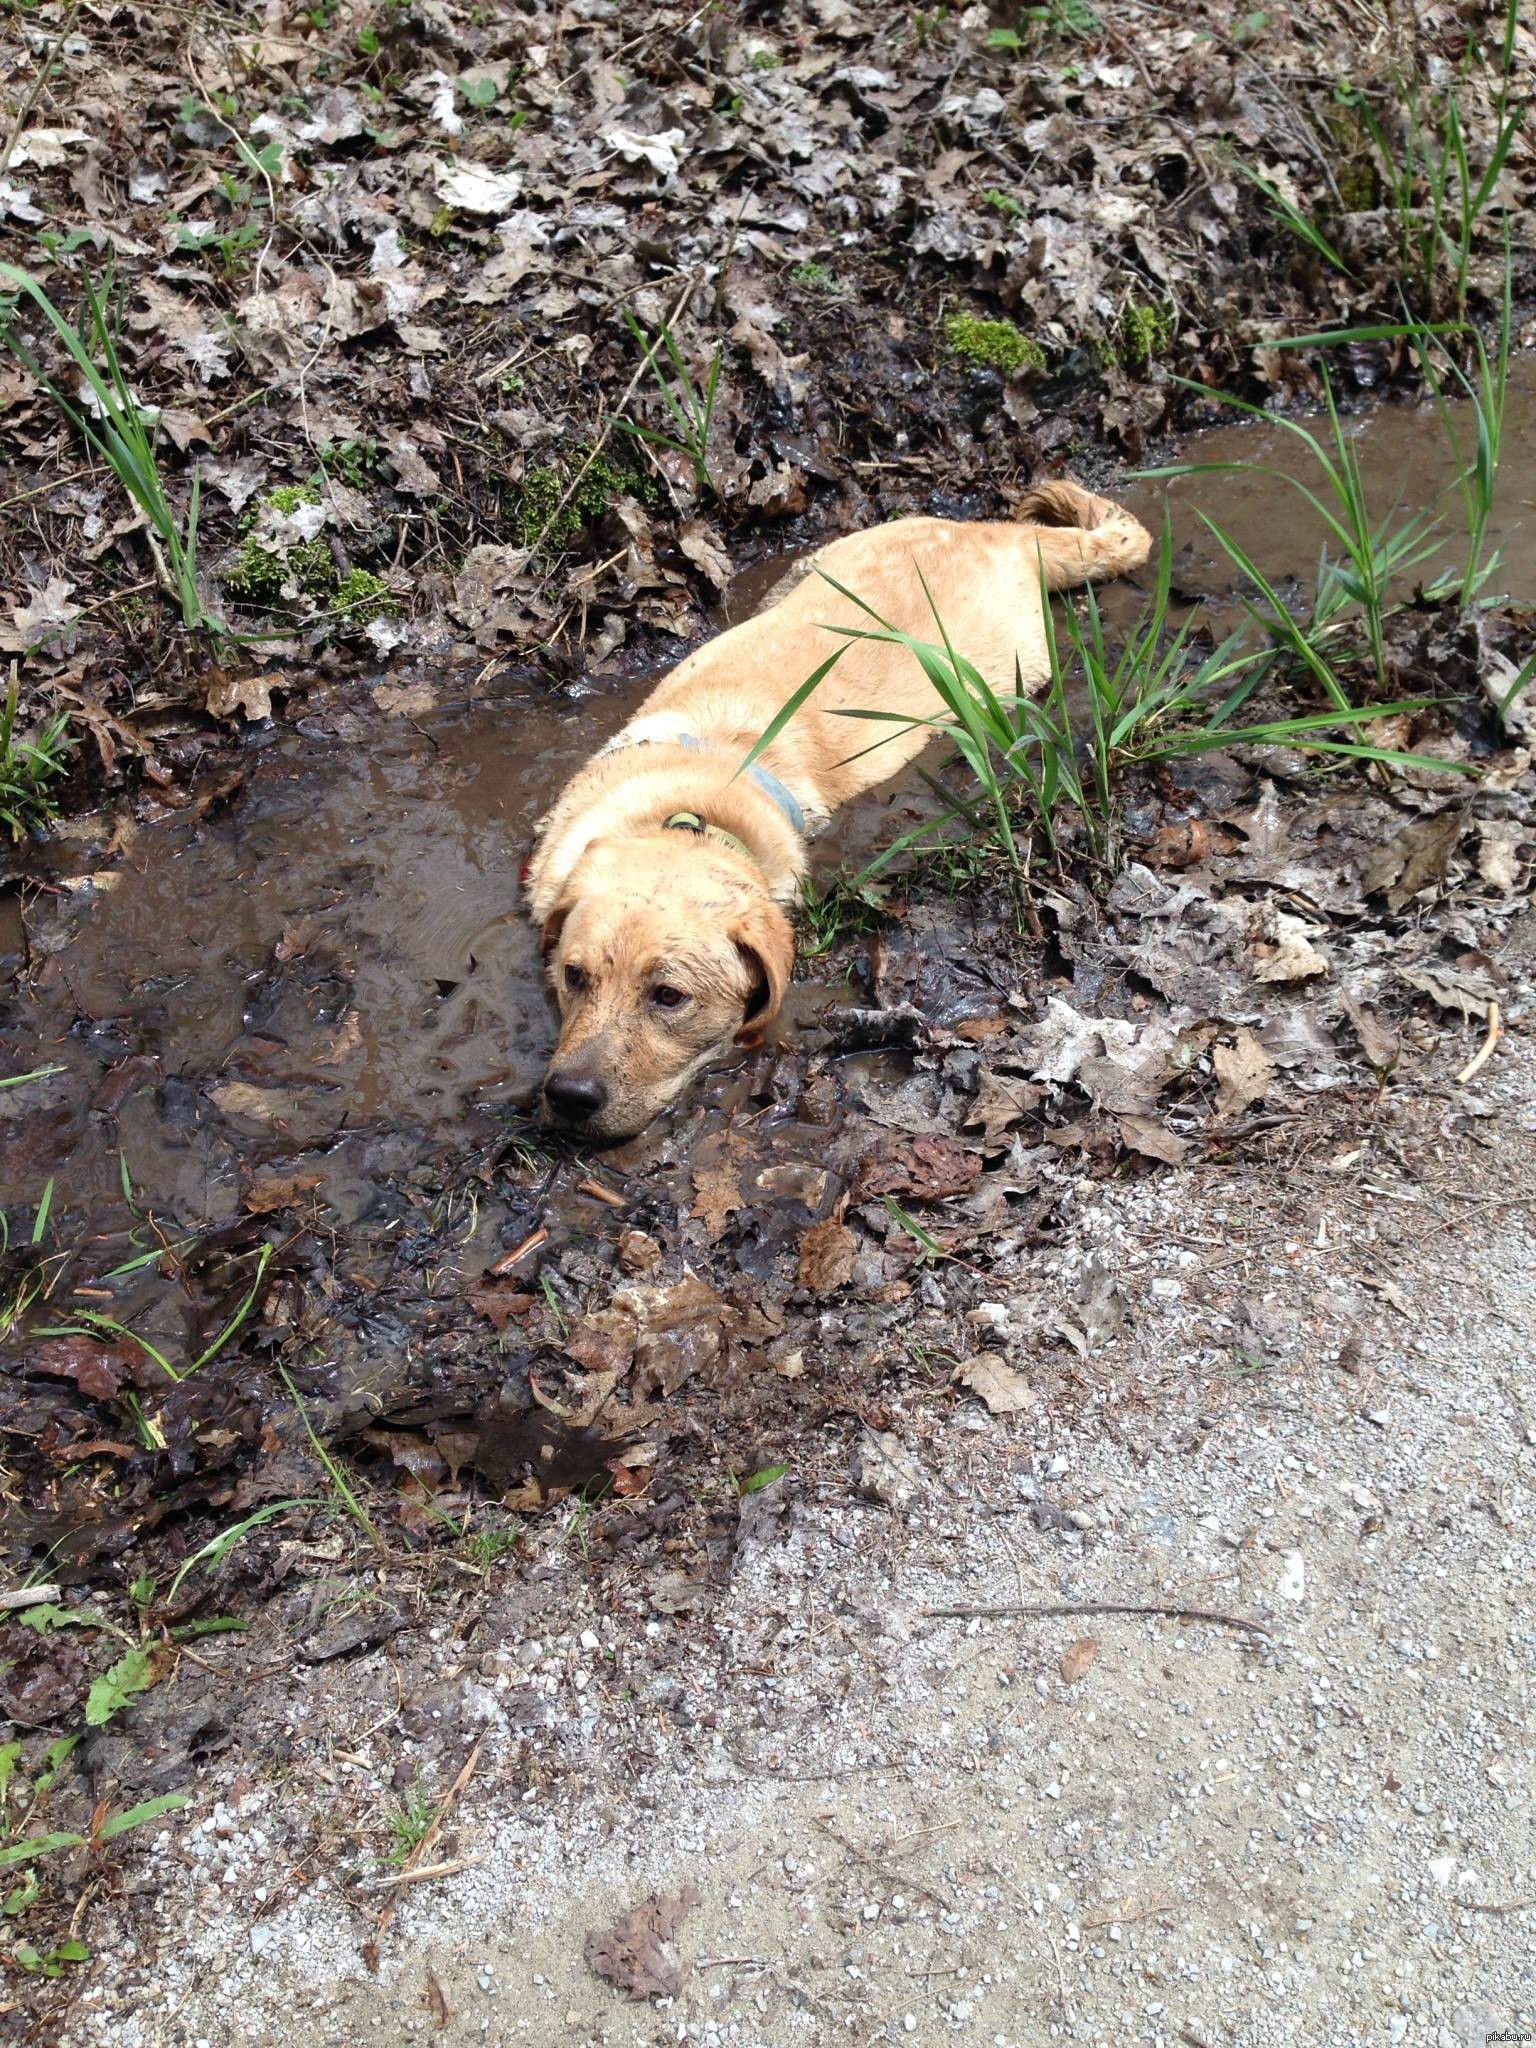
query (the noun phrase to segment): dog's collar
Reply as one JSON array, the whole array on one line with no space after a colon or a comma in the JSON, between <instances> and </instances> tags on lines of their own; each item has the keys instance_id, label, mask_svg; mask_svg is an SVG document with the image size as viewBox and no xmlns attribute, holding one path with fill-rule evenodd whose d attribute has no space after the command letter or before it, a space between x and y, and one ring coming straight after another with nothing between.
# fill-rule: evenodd
<instances>
[{"instance_id":1,"label":"dog's collar","mask_svg":"<svg viewBox=\"0 0 1536 2048\"><path fill-rule=\"evenodd\" d=\"M696 812L678 811L664 820L662 829L686 831L696 836L722 844L756 865L761 865L743 840L724 828L708 821Z\"/></svg>"},{"instance_id":2,"label":"dog's collar","mask_svg":"<svg viewBox=\"0 0 1536 2048\"><path fill-rule=\"evenodd\" d=\"M781 780L760 764L754 763L739 771L754 783L777 807L798 836L805 837L807 829L806 814L801 802ZM646 733L622 729L608 744L604 751L655 744L674 744L693 751L706 751L724 755L732 751L716 743L688 733L658 732Z\"/></svg>"}]
</instances>

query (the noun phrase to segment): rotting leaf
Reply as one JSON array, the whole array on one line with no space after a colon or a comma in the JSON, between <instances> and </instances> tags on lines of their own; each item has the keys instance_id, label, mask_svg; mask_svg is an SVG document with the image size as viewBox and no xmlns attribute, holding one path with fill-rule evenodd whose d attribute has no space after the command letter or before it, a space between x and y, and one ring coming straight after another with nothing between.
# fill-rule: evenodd
<instances>
[{"instance_id":1,"label":"rotting leaf","mask_svg":"<svg viewBox=\"0 0 1536 2048\"><path fill-rule=\"evenodd\" d=\"M242 1205L249 1215L265 1215L294 1206L321 1185L322 1176L318 1174L292 1174L288 1175L259 1175L251 1181L242 1198Z\"/></svg>"},{"instance_id":2,"label":"rotting leaf","mask_svg":"<svg viewBox=\"0 0 1536 2048\"><path fill-rule=\"evenodd\" d=\"M50 1377L72 1380L83 1393L97 1399L114 1399L125 1381L138 1382L143 1353L125 1340L109 1344L78 1334L45 1342L35 1358L35 1369Z\"/></svg>"},{"instance_id":3,"label":"rotting leaf","mask_svg":"<svg viewBox=\"0 0 1536 2048\"><path fill-rule=\"evenodd\" d=\"M921 1135L908 1139L898 1139L867 1155L859 1164L852 1197L858 1203L890 1195L908 1197L922 1201L936 1201L967 1192L981 1176L982 1157L953 1138L940 1135Z\"/></svg>"},{"instance_id":4,"label":"rotting leaf","mask_svg":"<svg viewBox=\"0 0 1536 2048\"><path fill-rule=\"evenodd\" d=\"M683 1922L699 1898L693 1887L687 1885L677 1898L655 1893L609 1928L589 1931L582 1951L591 1970L635 2000L677 1997L692 1967L678 1950L676 1937Z\"/></svg>"}]
</instances>

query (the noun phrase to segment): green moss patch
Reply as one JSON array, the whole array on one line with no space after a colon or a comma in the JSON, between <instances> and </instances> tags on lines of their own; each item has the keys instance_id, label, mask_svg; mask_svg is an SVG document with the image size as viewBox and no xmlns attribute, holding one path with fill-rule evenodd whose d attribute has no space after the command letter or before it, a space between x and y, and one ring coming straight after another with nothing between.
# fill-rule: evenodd
<instances>
[{"instance_id":1,"label":"green moss patch","mask_svg":"<svg viewBox=\"0 0 1536 2048\"><path fill-rule=\"evenodd\" d=\"M337 583L332 598L332 608L345 614L350 624L366 624L374 619L396 616L399 607L384 579L373 572L355 567Z\"/></svg>"},{"instance_id":2,"label":"green moss patch","mask_svg":"<svg viewBox=\"0 0 1536 2048\"><path fill-rule=\"evenodd\" d=\"M513 530L520 545L530 548L541 544L547 552L557 552L568 546L583 527L600 516L618 497L631 495L649 503L655 496L655 484L651 478L630 463L601 452L585 470L567 502L560 504L571 477L581 471L587 455L580 449L569 466L553 463L530 465L525 471L513 513Z\"/></svg>"},{"instance_id":3,"label":"green moss patch","mask_svg":"<svg viewBox=\"0 0 1536 2048\"><path fill-rule=\"evenodd\" d=\"M1010 321L1003 319L983 319L972 315L956 314L946 320L944 329L945 339L951 351L970 363L997 369L1010 376L1027 367L1042 371L1047 368L1047 357L1042 347Z\"/></svg>"},{"instance_id":4,"label":"green moss patch","mask_svg":"<svg viewBox=\"0 0 1536 2048\"><path fill-rule=\"evenodd\" d=\"M329 547L321 537L296 545L283 554L266 550L254 534L248 537L234 563L223 571L222 580L228 592L249 605L269 607L280 603L284 583L291 581L309 595L326 595L336 586L337 572Z\"/></svg>"}]
</instances>

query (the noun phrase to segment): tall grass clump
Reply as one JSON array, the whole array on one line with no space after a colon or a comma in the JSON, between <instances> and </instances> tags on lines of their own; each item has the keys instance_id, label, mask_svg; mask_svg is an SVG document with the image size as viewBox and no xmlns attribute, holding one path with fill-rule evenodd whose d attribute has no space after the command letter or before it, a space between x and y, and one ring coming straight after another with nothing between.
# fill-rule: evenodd
<instances>
[{"instance_id":1,"label":"tall grass clump","mask_svg":"<svg viewBox=\"0 0 1536 2048\"><path fill-rule=\"evenodd\" d=\"M31 273L12 263L0 265L0 343L36 378L83 441L112 470L149 525L151 548L162 583L180 604L184 626L221 638L228 637L222 623L208 610L196 581L200 480L193 475L189 508L184 522L174 512L156 456L152 415L139 406L129 387L120 358L110 279L99 289L86 274L82 278L85 301L80 328L73 325ZM81 402L68 395L37 361L18 330L17 316L21 299L29 299L51 327L80 378Z\"/></svg>"},{"instance_id":2,"label":"tall grass clump","mask_svg":"<svg viewBox=\"0 0 1536 2048\"><path fill-rule=\"evenodd\" d=\"M1440 550L1434 513L1373 515L1368 502L1357 448L1339 413L1331 379L1325 366L1320 371L1327 422L1326 438L1301 422L1271 413L1235 396L1179 379L1186 388L1284 431L1312 456L1318 488L1276 465L1252 461L1172 463L1139 472L1148 481L1237 472L1266 475L1297 491L1315 511L1326 531L1310 620L1304 624L1295 618L1257 564L1225 528L1203 511L1199 516L1225 554L1260 593L1265 609L1249 606L1251 616L1314 680L1341 713L1352 703L1328 650L1359 622L1376 688L1384 692L1390 687L1384 627L1395 583ZM1351 339L1382 330L1356 330Z\"/></svg>"},{"instance_id":3,"label":"tall grass clump","mask_svg":"<svg viewBox=\"0 0 1536 2048\"><path fill-rule=\"evenodd\" d=\"M7 690L0 704L0 825L18 842L29 829L46 821L56 811L51 786L67 772L69 757L75 743L68 729L68 714L56 710L29 732L18 731L18 681L16 665L13 661Z\"/></svg>"},{"instance_id":4,"label":"tall grass clump","mask_svg":"<svg viewBox=\"0 0 1536 2048\"><path fill-rule=\"evenodd\" d=\"M1520 0L1506 0L1492 99L1493 133L1485 162L1473 165L1461 95L1472 65L1487 60L1471 44L1459 76L1430 98L1414 82L1403 81L1400 137L1393 139L1364 93L1346 89L1340 96L1358 115L1375 149L1398 232L1402 287L1417 318L1432 321L1448 314L1459 324L1467 319L1474 244L1528 110L1528 99L1515 93L1515 38Z\"/></svg>"},{"instance_id":5,"label":"tall grass clump","mask_svg":"<svg viewBox=\"0 0 1536 2048\"><path fill-rule=\"evenodd\" d=\"M1061 858L1065 820L1073 813L1091 858L1112 868L1119 858L1117 780L1128 765L1239 744L1285 747L1315 754L1417 767L1448 765L1414 753L1372 745L1358 735L1373 720L1425 709L1420 702L1356 705L1325 662L1329 709L1243 724L1237 719L1282 651L1274 646L1248 652L1237 635L1197 663L1190 657L1191 620L1171 632L1172 532L1165 519L1153 592L1118 652L1112 651L1093 589L1085 592L1083 616L1066 608L1064 628L1055 623L1041 570L1050 675L1037 693L1027 688L1016 664L1013 689L998 689L957 649L919 572L938 638L929 640L894 627L857 594L822 571L818 574L873 624L826 627L843 642L783 704L748 754L743 769L761 756L856 642L873 642L901 649L918 663L936 694L934 714L916 719L875 707L840 707L837 715L909 732L922 727L951 742L975 789L963 796L927 776L946 809L902 836L862 872L865 880L917 842L961 818L996 848L1020 892L1025 890L1036 836L1052 859Z\"/></svg>"},{"instance_id":6,"label":"tall grass clump","mask_svg":"<svg viewBox=\"0 0 1536 2048\"><path fill-rule=\"evenodd\" d=\"M1335 101L1353 115L1368 143L1379 188L1396 230L1395 287L1388 296L1405 302L1412 319L1430 323L1447 317L1459 326L1467 320L1476 245L1486 216L1495 208L1498 186L1527 114L1529 97L1516 92L1515 38L1520 0L1506 0L1494 62L1472 42L1457 75L1436 92L1427 92L1417 77L1398 75L1391 98L1394 114L1378 111L1386 97L1343 82L1335 88ZM1246 173L1283 226L1330 267L1359 285L1361 279L1331 238L1323 219L1306 211L1256 171ZM1492 132L1484 159L1474 164L1469 142L1466 88L1476 66L1488 77Z\"/></svg>"},{"instance_id":7,"label":"tall grass clump","mask_svg":"<svg viewBox=\"0 0 1536 2048\"><path fill-rule=\"evenodd\" d=\"M723 357L722 347L717 344L701 387L695 382L678 347L670 322L664 321L655 337L649 337L631 310L626 307L625 318L675 426L676 434L665 433L637 422L621 419L615 423L628 435L685 456L691 464L699 488L715 491L709 465L710 442Z\"/></svg>"}]
</instances>

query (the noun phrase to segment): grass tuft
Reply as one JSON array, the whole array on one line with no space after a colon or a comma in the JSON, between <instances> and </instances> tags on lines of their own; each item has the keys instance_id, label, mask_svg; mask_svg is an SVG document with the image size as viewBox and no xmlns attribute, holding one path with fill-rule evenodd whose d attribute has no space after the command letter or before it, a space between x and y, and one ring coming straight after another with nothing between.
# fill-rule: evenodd
<instances>
[{"instance_id":1,"label":"grass tuft","mask_svg":"<svg viewBox=\"0 0 1536 2048\"><path fill-rule=\"evenodd\" d=\"M161 583L179 602L185 627L223 641L229 637L221 621L207 607L198 584L197 557L200 481L194 473L185 520L174 512L154 449L155 414L141 407L130 390L119 354L117 313L109 276L99 289L84 275L85 306L80 330L70 321L28 270L0 262L0 342L44 388L79 437L111 469L148 522L150 551ZM49 324L80 379L81 403L75 402L44 370L20 334L17 317L20 301L27 298Z\"/></svg>"},{"instance_id":2,"label":"grass tuft","mask_svg":"<svg viewBox=\"0 0 1536 2048\"><path fill-rule=\"evenodd\" d=\"M0 824L18 841L56 815L57 807L52 787L66 774L75 742L70 733L67 713L57 710L29 731L18 731L18 673L13 661L5 700L0 706Z\"/></svg>"}]
</instances>

